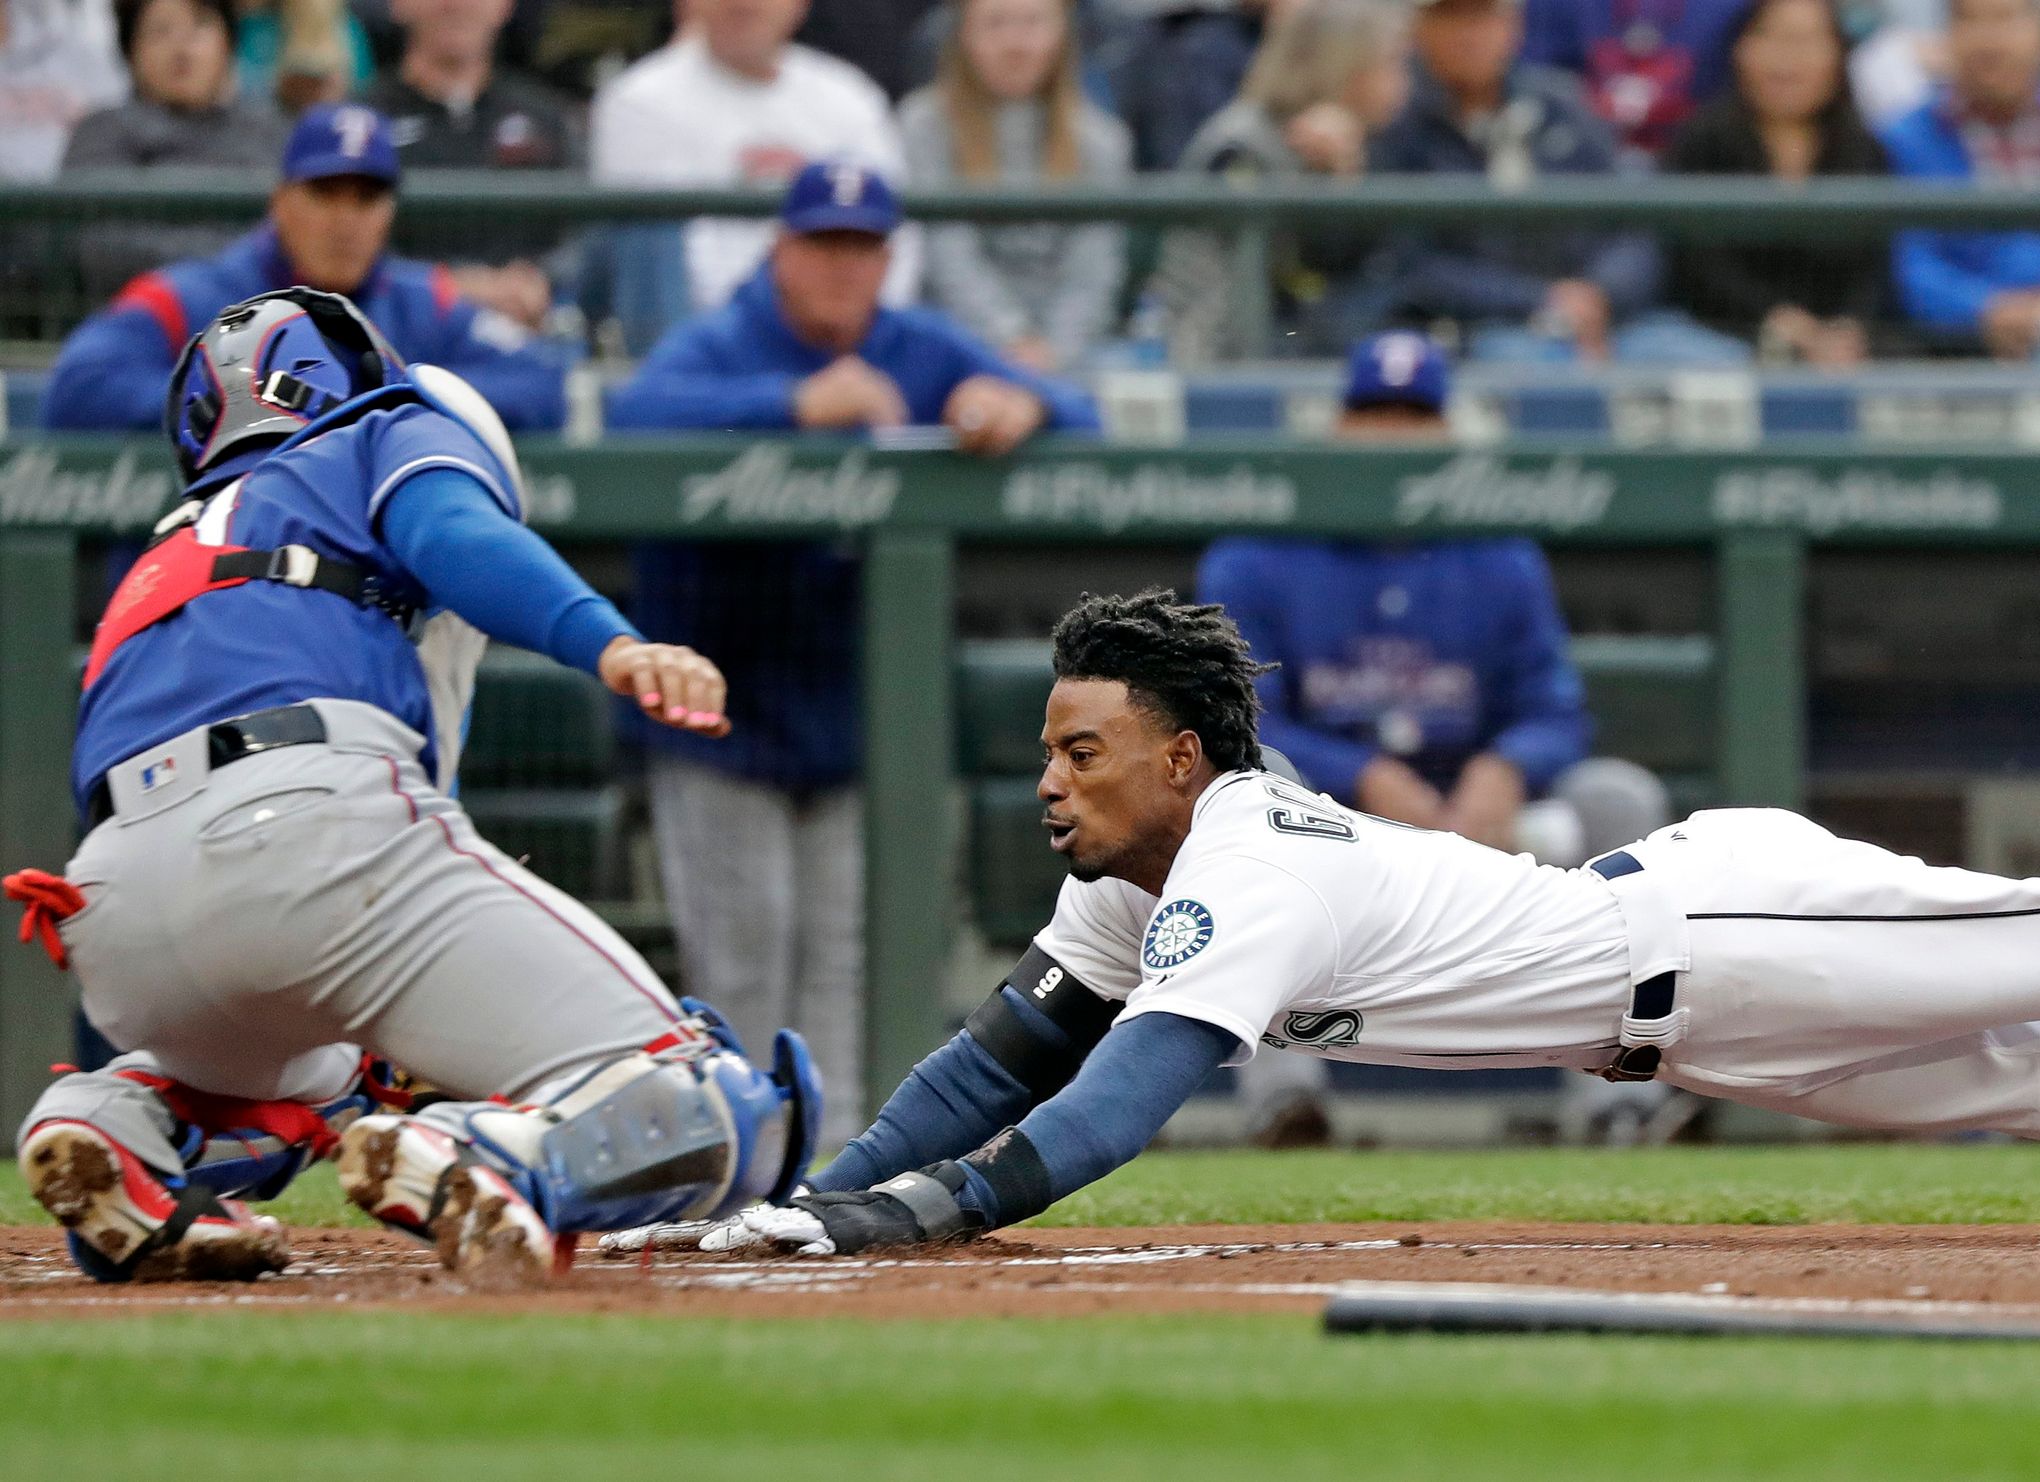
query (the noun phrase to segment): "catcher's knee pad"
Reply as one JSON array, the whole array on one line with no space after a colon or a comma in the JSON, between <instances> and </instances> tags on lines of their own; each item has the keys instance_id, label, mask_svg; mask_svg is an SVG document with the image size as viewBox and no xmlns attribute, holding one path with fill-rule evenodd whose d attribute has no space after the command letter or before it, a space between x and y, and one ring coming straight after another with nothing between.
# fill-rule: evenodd
<instances>
[{"instance_id":1,"label":"catcher's knee pad","mask_svg":"<svg viewBox=\"0 0 2040 1482\"><path fill-rule=\"evenodd\" d=\"M800 1037L784 1030L776 1037L774 1071L769 1076L728 1050L633 1054L605 1063L550 1091L536 1108L469 1107L465 1132L478 1150L506 1167L552 1229L562 1233L623 1228L654 1222L718 1217L757 1199L785 1197L812 1157L821 1101L820 1082Z\"/></svg>"}]
</instances>

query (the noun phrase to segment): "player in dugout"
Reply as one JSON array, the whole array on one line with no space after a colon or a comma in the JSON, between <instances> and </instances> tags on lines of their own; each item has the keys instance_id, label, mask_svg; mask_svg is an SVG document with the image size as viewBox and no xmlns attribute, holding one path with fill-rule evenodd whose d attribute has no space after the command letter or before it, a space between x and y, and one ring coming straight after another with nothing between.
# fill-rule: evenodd
<instances>
[{"instance_id":1,"label":"player in dugout","mask_svg":"<svg viewBox=\"0 0 2040 1482\"><path fill-rule=\"evenodd\" d=\"M564 370L508 317L462 298L448 269L388 253L401 167L386 119L359 104L315 107L302 117L288 138L266 220L220 253L140 274L66 339L50 375L40 410L41 424L50 430L157 430L172 369L187 340L226 307L259 294L301 285L351 298L405 360L434 364L454 372L480 392L511 430L557 429L565 419Z\"/></svg>"},{"instance_id":2,"label":"player in dugout","mask_svg":"<svg viewBox=\"0 0 2040 1482\"><path fill-rule=\"evenodd\" d=\"M1453 1068L1553 1064L1617 1079L1658 1079L1697 1092L1848 1125L1921 1135L1984 1129L2040 1139L2040 883L1927 864L1844 838L1783 809L1709 809L1572 870L1355 811L1263 770L1255 680L1263 670L1223 609L1153 593L1086 599L1057 625L1040 791L1050 843L1071 869L1052 920L962 1032L915 1067L870 1127L785 1206L607 1238L608 1247L769 1248L817 1256L961 1237L1029 1218L1133 1158L1216 1066L1247 1062L1262 1044L1354 1061Z\"/></svg>"}]
</instances>

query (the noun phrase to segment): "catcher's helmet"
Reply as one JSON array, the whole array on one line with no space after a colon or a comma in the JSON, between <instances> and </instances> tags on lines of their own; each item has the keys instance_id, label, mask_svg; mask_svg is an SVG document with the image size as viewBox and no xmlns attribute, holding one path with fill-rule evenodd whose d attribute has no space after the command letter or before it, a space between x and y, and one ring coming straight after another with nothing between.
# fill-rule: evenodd
<instances>
[{"instance_id":1,"label":"catcher's helmet","mask_svg":"<svg viewBox=\"0 0 2040 1482\"><path fill-rule=\"evenodd\" d=\"M364 393L407 379L405 363L366 317L342 295L297 287L261 295L226 308L186 346L171 377L164 419L185 477L190 480L253 440L282 441L321 415Z\"/></svg>"}]
</instances>

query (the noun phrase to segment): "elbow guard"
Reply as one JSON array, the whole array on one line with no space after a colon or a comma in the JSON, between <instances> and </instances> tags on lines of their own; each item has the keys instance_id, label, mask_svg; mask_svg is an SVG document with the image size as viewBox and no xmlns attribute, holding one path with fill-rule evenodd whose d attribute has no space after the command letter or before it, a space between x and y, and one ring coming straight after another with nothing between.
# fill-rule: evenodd
<instances>
[{"instance_id":1,"label":"elbow guard","mask_svg":"<svg viewBox=\"0 0 2040 1482\"><path fill-rule=\"evenodd\" d=\"M1101 998L1038 946L1032 946L1002 984L967 1020L964 1027L994 1060L1039 1100L1055 1095L1074 1077L1084 1060L1110 1028L1124 1004ZM1009 993L1035 1012L1016 1007Z\"/></svg>"}]
</instances>

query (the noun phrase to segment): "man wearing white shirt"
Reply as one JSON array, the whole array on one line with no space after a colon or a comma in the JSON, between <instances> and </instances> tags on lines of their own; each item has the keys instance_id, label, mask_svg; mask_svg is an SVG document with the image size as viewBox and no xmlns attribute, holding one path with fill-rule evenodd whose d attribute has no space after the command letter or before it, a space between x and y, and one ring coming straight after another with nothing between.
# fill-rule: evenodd
<instances>
[{"instance_id":1,"label":"man wearing white shirt","mask_svg":"<svg viewBox=\"0 0 2040 1482\"><path fill-rule=\"evenodd\" d=\"M682 7L680 32L672 44L640 60L597 93L592 115L591 174L599 183L656 186L783 186L808 162L822 157L847 158L898 181L906 174L901 143L883 92L856 68L789 41L808 11L807 0L675 0ZM688 225L685 257L692 305L696 312L719 307L763 260L773 234L771 221L702 218ZM919 280L919 235L909 230L896 237L884 297L893 306L912 301Z\"/></svg>"}]
</instances>

